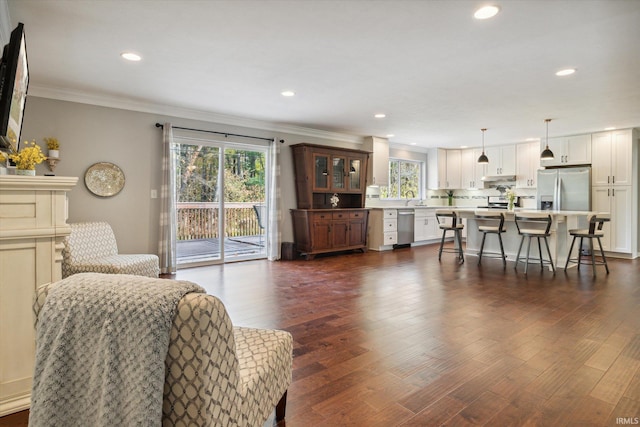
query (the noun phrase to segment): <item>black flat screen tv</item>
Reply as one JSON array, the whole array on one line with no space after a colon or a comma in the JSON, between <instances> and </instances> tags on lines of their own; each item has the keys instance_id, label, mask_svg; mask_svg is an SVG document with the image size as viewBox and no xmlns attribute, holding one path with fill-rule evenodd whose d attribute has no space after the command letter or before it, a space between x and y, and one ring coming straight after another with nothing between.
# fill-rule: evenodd
<instances>
[{"instance_id":1,"label":"black flat screen tv","mask_svg":"<svg viewBox=\"0 0 640 427\"><path fill-rule=\"evenodd\" d=\"M29 80L24 25L21 23L12 31L9 42L4 48L0 67L0 150L14 152L19 149L20 137Z\"/></svg>"}]
</instances>

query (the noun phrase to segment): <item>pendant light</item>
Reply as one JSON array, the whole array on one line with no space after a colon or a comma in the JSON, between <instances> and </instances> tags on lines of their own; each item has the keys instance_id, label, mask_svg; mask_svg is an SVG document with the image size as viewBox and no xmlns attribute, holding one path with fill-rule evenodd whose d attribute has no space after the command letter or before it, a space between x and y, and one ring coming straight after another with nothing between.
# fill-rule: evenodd
<instances>
[{"instance_id":1,"label":"pendant light","mask_svg":"<svg viewBox=\"0 0 640 427\"><path fill-rule=\"evenodd\" d=\"M546 148L542 151L541 156L540 155L541 160L550 160L554 159L554 155L552 151L549 148L549 132L548 134L549 122L553 119L545 119L546 125Z\"/></svg>"},{"instance_id":2,"label":"pendant light","mask_svg":"<svg viewBox=\"0 0 640 427\"><path fill-rule=\"evenodd\" d=\"M487 129L485 128L483 128L481 129L482 133L482 153L479 157L477 161L478 164L488 164L489 162L489 160L485 153L484 148L484 133Z\"/></svg>"}]
</instances>

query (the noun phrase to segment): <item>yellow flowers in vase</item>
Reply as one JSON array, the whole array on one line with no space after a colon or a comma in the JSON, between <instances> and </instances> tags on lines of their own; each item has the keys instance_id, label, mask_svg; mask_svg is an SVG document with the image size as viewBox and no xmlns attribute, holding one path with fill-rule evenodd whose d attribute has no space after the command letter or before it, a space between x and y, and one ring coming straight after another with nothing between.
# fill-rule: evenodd
<instances>
[{"instance_id":1,"label":"yellow flowers in vase","mask_svg":"<svg viewBox=\"0 0 640 427\"><path fill-rule=\"evenodd\" d=\"M24 147L18 152L9 156L12 161L16 163L17 170L34 171L31 173L19 173L24 174L35 175L35 166L38 164L43 162L46 158L37 144L33 141L29 142L25 140Z\"/></svg>"},{"instance_id":2,"label":"yellow flowers in vase","mask_svg":"<svg viewBox=\"0 0 640 427\"><path fill-rule=\"evenodd\" d=\"M51 158L59 158L59 151L60 145L57 139L58 138L50 137L46 137L48 138L44 138L44 140L47 146L48 150L48 156Z\"/></svg>"}]
</instances>

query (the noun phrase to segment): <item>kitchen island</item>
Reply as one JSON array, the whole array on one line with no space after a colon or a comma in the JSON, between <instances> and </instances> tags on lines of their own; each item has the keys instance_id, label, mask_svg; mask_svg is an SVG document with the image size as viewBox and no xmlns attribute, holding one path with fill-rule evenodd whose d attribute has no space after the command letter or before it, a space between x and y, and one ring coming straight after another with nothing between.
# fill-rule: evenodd
<instances>
[{"instance_id":1,"label":"kitchen island","mask_svg":"<svg viewBox=\"0 0 640 427\"><path fill-rule=\"evenodd\" d=\"M403 205L395 206L369 207L371 214L369 223L368 240L369 249L378 251L391 250L397 242L397 218L399 210L412 210L415 215L414 241L410 246L439 243L442 235L435 217L435 211L439 209L455 210L464 221L463 239L466 243L464 249L465 255L478 256L482 239L482 234L478 229L478 222L475 218L475 213L484 211L501 212L505 213L505 225L506 231L502 235L505 253L508 260L515 261L521 239L514 221L515 213L511 211L471 207L463 207ZM588 216L597 212L580 211L542 210L522 208L516 208L514 212L523 213L548 213L552 218L549 241L549 246L555 266L563 268L571 242L570 229L581 228L586 228ZM486 238L484 253L487 255L500 252L497 236L491 235ZM538 258L538 245L533 242L531 250L531 257ZM526 248L527 240L522 249L521 257L526 255ZM547 258L546 251L543 245L543 257ZM574 251L579 250L574 246Z\"/></svg>"},{"instance_id":2,"label":"kitchen island","mask_svg":"<svg viewBox=\"0 0 640 427\"><path fill-rule=\"evenodd\" d=\"M570 229L581 228L586 228L588 216L597 212L578 211L516 209L516 211L502 211L505 215L505 224L506 232L502 234L505 253L508 260L515 261L521 240L515 222L515 213L548 213L552 218L552 223L550 231L551 237L548 238L552 258L555 266L563 268L566 261L571 242ZM482 239L482 233L478 231L478 222L475 218L475 211L488 211L488 209L468 208L454 208L461 218L466 219L466 227L467 231L465 255L478 255ZM497 237L489 236L485 242L484 253L499 253L500 249ZM538 258L538 245L533 242L531 252L533 257ZM522 249L521 257L526 254L526 248L527 240ZM543 245L543 257L547 257L546 252Z\"/></svg>"}]
</instances>

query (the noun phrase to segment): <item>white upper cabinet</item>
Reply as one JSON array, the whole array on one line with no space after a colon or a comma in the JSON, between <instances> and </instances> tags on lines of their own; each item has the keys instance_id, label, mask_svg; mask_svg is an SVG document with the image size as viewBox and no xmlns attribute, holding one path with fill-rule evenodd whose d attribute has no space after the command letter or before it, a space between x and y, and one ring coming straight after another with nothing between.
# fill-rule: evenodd
<instances>
[{"instance_id":1,"label":"white upper cabinet","mask_svg":"<svg viewBox=\"0 0 640 427\"><path fill-rule=\"evenodd\" d=\"M478 164L477 161L483 151L480 149L466 149L461 151L461 184L463 189L480 189L484 187L482 177L487 174L485 173L486 168L484 164Z\"/></svg>"},{"instance_id":2,"label":"white upper cabinet","mask_svg":"<svg viewBox=\"0 0 640 427\"><path fill-rule=\"evenodd\" d=\"M632 179L633 154L632 149L632 129L597 133L592 135L592 157L593 161L592 166L592 183L594 186L619 185L632 185Z\"/></svg>"},{"instance_id":3,"label":"white upper cabinet","mask_svg":"<svg viewBox=\"0 0 640 427\"><path fill-rule=\"evenodd\" d=\"M541 166L545 167L552 166L563 166L591 164L592 155L591 140L591 134L579 135L564 137L549 138L548 145L554 155L554 159L548 160L541 160ZM540 153L544 150L547 144L544 138L540 143Z\"/></svg>"},{"instance_id":4,"label":"white upper cabinet","mask_svg":"<svg viewBox=\"0 0 640 427\"><path fill-rule=\"evenodd\" d=\"M370 157L369 168L367 179L367 185L388 186L389 168L389 144L387 139L371 136L364 138L363 149L372 153Z\"/></svg>"},{"instance_id":5,"label":"white upper cabinet","mask_svg":"<svg viewBox=\"0 0 640 427\"><path fill-rule=\"evenodd\" d=\"M427 184L429 189L432 190L447 189L447 177L446 173L447 167L447 152L445 149L437 148L428 149L427 160Z\"/></svg>"},{"instance_id":6,"label":"white upper cabinet","mask_svg":"<svg viewBox=\"0 0 640 427\"><path fill-rule=\"evenodd\" d=\"M460 165L461 157L461 150L448 150L440 148L434 148L428 150L427 159L427 185L430 190L451 189L458 189L462 188L460 183L461 177Z\"/></svg>"},{"instance_id":7,"label":"white upper cabinet","mask_svg":"<svg viewBox=\"0 0 640 427\"><path fill-rule=\"evenodd\" d=\"M540 161L539 142L532 142L516 145L516 188L537 188L537 172L540 167Z\"/></svg>"},{"instance_id":8,"label":"white upper cabinet","mask_svg":"<svg viewBox=\"0 0 640 427\"><path fill-rule=\"evenodd\" d=\"M515 145L510 145L508 146L494 147L486 148L486 154L489 160L486 171L486 174L491 176L496 175L516 175L516 149Z\"/></svg>"},{"instance_id":9,"label":"white upper cabinet","mask_svg":"<svg viewBox=\"0 0 640 427\"><path fill-rule=\"evenodd\" d=\"M461 150L455 149L453 150L447 150L446 155L447 160L446 163L447 166L446 171L446 188L451 189L459 189L463 188L461 181Z\"/></svg>"}]
</instances>

